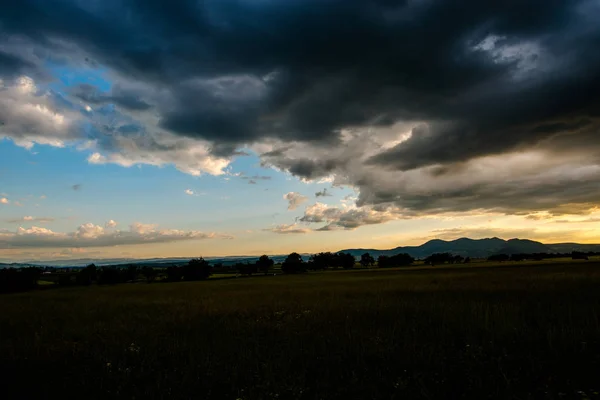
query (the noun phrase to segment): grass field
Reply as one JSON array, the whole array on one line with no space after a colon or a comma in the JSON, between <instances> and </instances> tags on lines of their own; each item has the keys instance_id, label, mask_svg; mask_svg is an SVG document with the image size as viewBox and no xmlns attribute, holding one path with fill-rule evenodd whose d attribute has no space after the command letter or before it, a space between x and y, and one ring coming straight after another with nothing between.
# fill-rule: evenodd
<instances>
[{"instance_id":1,"label":"grass field","mask_svg":"<svg viewBox=\"0 0 600 400\"><path fill-rule=\"evenodd\" d=\"M75 398L312 399L386 399L495 398L536 399L599 398L600 386L600 261L573 263L543 263L485 268L426 268L415 270L334 271L294 276L271 276L187 283L133 284L116 286L57 289L0 296L0 360L2 364L3 398Z\"/></svg>"}]
</instances>

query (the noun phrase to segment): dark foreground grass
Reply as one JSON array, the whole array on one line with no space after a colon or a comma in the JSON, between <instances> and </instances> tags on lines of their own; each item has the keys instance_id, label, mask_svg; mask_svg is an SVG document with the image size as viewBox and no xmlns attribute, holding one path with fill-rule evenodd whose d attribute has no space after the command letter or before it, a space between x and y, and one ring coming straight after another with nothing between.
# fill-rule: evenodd
<instances>
[{"instance_id":1,"label":"dark foreground grass","mask_svg":"<svg viewBox=\"0 0 600 400\"><path fill-rule=\"evenodd\" d=\"M600 385L600 263L591 262L586 264L410 271L339 272L174 284L140 284L41 291L0 297L0 359L3 372L2 398L101 398L302 399L509 398L528 399L597 398Z\"/></svg>"}]
</instances>

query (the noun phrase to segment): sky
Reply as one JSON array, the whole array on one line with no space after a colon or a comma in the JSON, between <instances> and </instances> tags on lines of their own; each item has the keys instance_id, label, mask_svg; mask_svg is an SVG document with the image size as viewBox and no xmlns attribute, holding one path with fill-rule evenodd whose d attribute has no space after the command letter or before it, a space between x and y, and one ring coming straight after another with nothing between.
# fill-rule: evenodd
<instances>
[{"instance_id":1,"label":"sky","mask_svg":"<svg viewBox=\"0 0 600 400\"><path fill-rule=\"evenodd\" d=\"M133 1L29 0L3 5L0 0L0 215L0 261L100 258L147 258L277 254L416 245L435 238L450 240L462 237L526 238L548 243L565 242L600 243L600 0L482 2L473 0L231 0Z\"/></svg>"}]
</instances>

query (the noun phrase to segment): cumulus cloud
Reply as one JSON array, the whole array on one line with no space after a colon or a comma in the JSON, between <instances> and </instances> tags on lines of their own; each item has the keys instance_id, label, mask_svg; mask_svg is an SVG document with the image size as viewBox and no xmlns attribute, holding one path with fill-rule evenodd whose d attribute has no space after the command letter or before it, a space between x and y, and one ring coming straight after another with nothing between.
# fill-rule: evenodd
<instances>
[{"instance_id":1,"label":"cumulus cloud","mask_svg":"<svg viewBox=\"0 0 600 400\"><path fill-rule=\"evenodd\" d=\"M381 224L393 220L407 217L407 213L400 209L394 206L375 207L369 206L361 207L342 205L341 207L331 206L318 202L313 205L306 207L304 214L298 221L309 223L324 223L324 225L316 230L327 231L341 229L351 230L359 227L365 225Z\"/></svg>"},{"instance_id":2,"label":"cumulus cloud","mask_svg":"<svg viewBox=\"0 0 600 400\"><path fill-rule=\"evenodd\" d=\"M72 110L61 107L54 102L56 96L49 92L38 88L35 81L30 76L22 76L12 79L6 79L0 74L0 118L0 137L7 137L13 140L15 144L30 149L36 143L58 147L63 147L67 141L74 140L78 134L77 114Z\"/></svg>"},{"instance_id":3,"label":"cumulus cloud","mask_svg":"<svg viewBox=\"0 0 600 400\"><path fill-rule=\"evenodd\" d=\"M117 222L111 219L105 223L105 228L115 228L118 224Z\"/></svg>"},{"instance_id":4,"label":"cumulus cloud","mask_svg":"<svg viewBox=\"0 0 600 400\"><path fill-rule=\"evenodd\" d=\"M9 204L10 202L7 198L3 197L1 198L0 199L0 204Z\"/></svg>"},{"instance_id":5,"label":"cumulus cloud","mask_svg":"<svg viewBox=\"0 0 600 400\"><path fill-rule=\"evenodd\" d=\"M312 230L306 227L303 227L297 224L282 224L269 228L263 230L266 231L279 234L303 234L310 233Z\"/></svg>"},{"instance_id":6,"label":"cumulus cloud","mask_svg":"<svg viewBox=\"0 0 600 400\"><path fill-rule=\"evenodd\" d=\"M139 164L172 165L187 174L223 174L234 156L247 146L262 154L262 163L310 182L328 180L334 185L350 185L360 191L357 207L394 207L414 213L483 210L511 213L558 212L565 209L582 210L598 203L600 105L599 4L594 0L553 1L531 0L501 4L477 1L382 1L332 0L326 8L317 0L291 2L226 0L203 2L130 2L118 0L83 7L79 1L44 2L25 0L21 6L0 16L5 34L0 41L0 134L29 149L36 143L57 146L73 145L90 153L88 161L94 164L114 163L126 167ZM111 82L109 90L86 84L57 91L46 84L56 78L48 65L63 65L91 76L102 74Z\"/></svg>"},{"instance_id":7,"label":"cumulus cloud","mask_svg":"<svg viewBox=\"0 0 600 400\"><path fill-rule=\"evenodd\" d=\"M29 216L25 216L21 218L11 219L7 219L6 222L12 224L24 222L41 223L49 223L54 221L55 219L51 217L39 217Z\"/></svg>"},{"instance_id":8,"label":"cumulus cloud","mask_svg":"<svg viewBox=\"0 0 600 400\"><path fill-rule=\"evenodd\" d=\"M192 196L196 193L194 191L190 189L187 189L183 192L185 192L185 194Z\"/></svg>"},{"instance_id":9,"label":"cumulus cloud","mask_svg":"<svg viewBox=\"0 0 600 400\"><path fill-rule=\"evenodd\" d=\"M164 243L190 240L213 239L231 239L231 236L217 233L205 233L198 231L188 231L172 229L162 229L155 225L136 223L131 225L128 230L112 230L108 231L103 227L89 222L78 227L75 231L66 233L56 232L45 228L34 226L30 228L19 227L16 231L0 231L0 249L37 248L75 248L98 247L108 247L124 245L139 245L151 243Z\"/></svg>"},{"instance_id":10,"label":"cumulus cloud","mask_svg":"<svg viewBox=\"0 0 600 400\"><path fill-rule=\"evenodd\" d=\"M294 210L307 201L308 201L308 197L296 192L287 192L289 193L283 195L283 199L287 200L288 202L288 210Z\"/></svg>"}]
</instances>

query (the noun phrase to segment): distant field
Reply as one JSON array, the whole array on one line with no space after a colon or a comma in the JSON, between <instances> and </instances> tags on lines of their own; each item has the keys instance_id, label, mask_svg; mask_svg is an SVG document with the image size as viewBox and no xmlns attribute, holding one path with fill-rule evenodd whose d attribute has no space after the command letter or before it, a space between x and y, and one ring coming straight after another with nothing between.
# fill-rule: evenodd
<instances>
[{"instance_id":1,"label":"distant field","mask_svg":"<svg viewBox=\"0 0 600 400\"><path fill-rule=\"evenodd\" d=\"M45 290L0 296L0 360L2 364L3 398L57 398L324 399L379 399L502 398L533 399L600 398L600 261L579 262L559 261L524 263L504 263L494 267L489 263L458 266L322 272L295 276L267 276L188 283L144 283Z\"/></svg>"}]
</instances>

